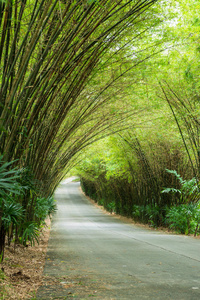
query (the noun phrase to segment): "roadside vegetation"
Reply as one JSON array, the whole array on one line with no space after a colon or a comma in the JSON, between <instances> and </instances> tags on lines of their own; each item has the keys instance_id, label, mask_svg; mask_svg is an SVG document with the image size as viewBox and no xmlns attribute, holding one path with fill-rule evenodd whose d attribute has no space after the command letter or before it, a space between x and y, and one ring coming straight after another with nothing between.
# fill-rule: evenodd
<instances>
[{"instance_id":1,"label":"roadside vegetation","mask_svg":"<svg viewBox=\"0 0 200 300\"><path fill-rule=\"evenodd\" d=\"M148 156L143 152L136 148L138 155L137 160L131 160L128 156L128 149L124 149L126 154L125 156L116 156L116 160L106 161L105 154L97 160L96 151L93 157L90 152L90 159L86 158L78 172L81 179L82 188L86 195L93 199L107 210L131 218L137 222L143 223L155 228L160 227L165 227L182 234L192 234L195 236L199 234L200 216L200 197L198 186L195 177L184 181L178 173L174 170L162 169L161 166L169 166L172 161L168 159L174 155L174 159L178 157L179 152L172 153L166 152L165 161L158 159L158 153L149 153L154 157ZM192 170L188 168L188 164L184 165L181 158L180 167L183 174L188 177L192 174ZM136 153L129 153L132 156L136 157Z\"/></svg>"},{"instance_id":2,"label":"roadside vegetation","mask_svg":"<svg viewBox=\"0 0 200 300\"><path fill-rule=\"evenodd\" d=\"M129 87L130 97L133 105L140 108L142 112L135 115L131 121L131 125L126 131L120 132L97 143L86 152L82 154L81 161L76 170L81 179L82 187L86 194L109 210L132 218L136 221L148 224L153 227L164 226L183 234L192 234L196 236L200 233L199 228L200 199L199 188L200 155L199 140L199 97L200 93L199 86L199 67L197 61L199 57L199 47L196 40L200 28L198 17L193 9L198 6L197 1L193 2L194 6L186 12L186 2L177 2L175 11L180 12L169 21L159 27L163 29L159 39L165 39L165 44L168 37L174 42L172 48L168 49L144 63L138 70L138 83Z\"/></svg>"}]
</instances>

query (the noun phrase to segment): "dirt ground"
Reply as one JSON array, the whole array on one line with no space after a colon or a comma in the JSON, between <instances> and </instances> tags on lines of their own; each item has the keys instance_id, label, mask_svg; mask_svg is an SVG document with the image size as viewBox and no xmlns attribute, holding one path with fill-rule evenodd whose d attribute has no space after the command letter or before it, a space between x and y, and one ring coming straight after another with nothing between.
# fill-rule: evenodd
<instances>
[{"instance_id":1,"label":"dirt ground","mask_svg":"<svg viewBox=\"0 0 200 300\"><path fill-rule=\"evenodd\" d=\"M4 260L0 265L0 299L7 299L11 300L18 299L20 300L25 299L36 299L36 292L42 282L43 278L43 272L45 261L48 242L50 231L50 227L51 223L49 219L46 222L46 226L43 230L41 235L39 239L40 243L32 247L25 247L21 245L17 245L15 251L14 250L13 246L6 246Z\"/></svg>"}]
</instances>

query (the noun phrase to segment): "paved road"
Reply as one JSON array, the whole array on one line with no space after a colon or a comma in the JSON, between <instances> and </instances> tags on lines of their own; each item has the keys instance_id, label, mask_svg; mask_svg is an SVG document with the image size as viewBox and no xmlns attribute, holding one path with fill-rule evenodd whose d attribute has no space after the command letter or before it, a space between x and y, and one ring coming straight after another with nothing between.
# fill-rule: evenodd
<instances>
[{"instance_id":1,"label":"paved road","mask_svg":"<svg viewBox=\"0 0 200 300\"><path fill-rule=\"evenodd\" d=\"M78 181L60 185L56 192L56 198L58 202L58 210L53 220L48 250L48 256L45 268L46 282L39 290L37 299L66 299L70 298L83 299L153 299L191 300L200 299L200 240L191 237L165 234L161 232L148 230L120 220L107 214L90 203L80 191L80 186Z\"/></svg>"}]
</instances>

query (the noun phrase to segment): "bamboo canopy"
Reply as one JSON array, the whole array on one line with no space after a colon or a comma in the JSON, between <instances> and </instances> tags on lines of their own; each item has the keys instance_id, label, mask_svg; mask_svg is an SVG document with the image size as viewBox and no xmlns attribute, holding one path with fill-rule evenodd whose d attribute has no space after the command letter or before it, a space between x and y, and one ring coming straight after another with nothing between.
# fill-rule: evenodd
<instances>
[{"instance_id":1,"label":"bamboo canopy","mask_svg":"<svg viewBox=\"0 0 200 300\"><path fill-rule=\"evenodd\" d=\"M129 31L133 32L132 41L140 34L137 30L138 22L144 22L145 16L148 10L157 0L37 0L33 1L21 0L9 0L0 2L0 127L0 154L3 154L6 161L17 160L16 164L20 167L29 167L40 184L42 193L47 195L52 193L64 174L63 170L73 164L73 159L78 152L90 143L104 135L109 134L109 130L115 131L126 126L123 122L125 115L130 116L133 112L127 112L124 106L115 110L111 98L120 92L121 87L114 82L124 73L101 79L102 68L105 68L107 60L119 51L117 46Z\"/></svg>"}]
</instances>

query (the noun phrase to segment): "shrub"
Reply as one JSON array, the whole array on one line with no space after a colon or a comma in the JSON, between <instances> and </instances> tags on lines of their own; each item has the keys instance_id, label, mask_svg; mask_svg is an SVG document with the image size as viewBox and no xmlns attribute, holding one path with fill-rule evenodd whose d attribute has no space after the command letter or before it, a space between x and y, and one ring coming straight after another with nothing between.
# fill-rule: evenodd
<instances>
[{"instance_id":1,"label":"shrub","mask_svg":"<svg viewBox=\"0 0 200 300\"><path fill-rule=\"evenodd\" d=\"M116 206L114 201L109 203L108 202L107 207L108 211L111 212L111 213L116 211Z\"/></svg>"},{"instance_id":2,"label":"shrub","mask_svg":"<svg viewBox=\"0 0 200 300\"><path fill-rule=\"evenodd\" d=\"M3 261L4 254L5 242L6 233L9 235L9 228L12 224L16 225L19 221L22 215L22 210L21 205L15 202L16 198L14 196L19 195L23 192L23 187L19 184L18 180L20 177L20 170L16 169L17 168L12 168L14 161L10 162L3 162L3 156L0 156L0 255Z\"/></svg>"},{"instance_id":3,"label":"shrub","mask_svg":"<svg viewBox=\"0 0 200 300\"><path fill-rule=\"evenodd\" d=\"M200 221L200 212L198 207L199 203L198 205L194 204L181 204L183 205L171 207L168 212L166 216L166 221L170 228L177 231L178 233L187 234L193 233L194 234Z\"/></svg>"},{"instance_id":4,"label":"shrub","mask_svg":"<svg viewBox=\"0 0 200 300\"><path fill-rule=\"evenodd\" d=\"M31 245L38 241L39 229L44 223L47 216L55 212L56 208L55 202L52 197L45 198L39 196L36 187L36 182L33 175L29 169L21 169L13 168L14 161L12 162L4 162L2 156L0 156L0 256L3 261L6 236L8 237L8 244L10 245L12 238L15 242L20 242L25 246L29 240Z\"/></svg>"},{"instance_id":5,"label":"shrub","mask_svg":"<svg viewBox=\"0 0 200 300\"><path fill-rule=\"evenodd\" d=\"M38 241L39 233L39 229L37 224L33 222L26 222L25 224L24 222L21 228L21 233L22 231L21 238L21 243L25 246L26 246L28 241L30 242L31 246L35 244L35 240L39 245L39 239Z\"/></svg>"}]
</instances>

